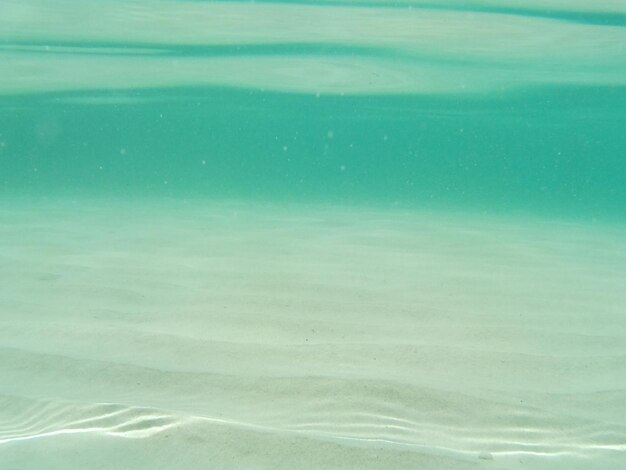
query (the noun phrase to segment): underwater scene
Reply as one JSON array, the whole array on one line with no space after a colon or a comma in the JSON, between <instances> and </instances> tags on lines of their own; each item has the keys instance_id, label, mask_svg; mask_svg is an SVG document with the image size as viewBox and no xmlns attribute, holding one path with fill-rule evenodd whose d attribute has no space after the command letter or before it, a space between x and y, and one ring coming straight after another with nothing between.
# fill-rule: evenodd
<instances>
[{"instance_id":1,"label":"underwater scene","mask_svg":"<svg viewBox=\"0 0 626 470\"><path fill-rule=\"evenodd\" d=\"M626 469L626 2L619 0L222 0L0 0L0 469L552 469L585 470Z\"/></svg>"}]
</instances>

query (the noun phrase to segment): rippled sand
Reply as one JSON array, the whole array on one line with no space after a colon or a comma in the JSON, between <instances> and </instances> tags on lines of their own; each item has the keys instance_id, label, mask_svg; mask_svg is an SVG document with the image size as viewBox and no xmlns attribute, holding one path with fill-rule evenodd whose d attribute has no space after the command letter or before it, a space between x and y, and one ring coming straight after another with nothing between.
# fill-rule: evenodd
<instances>
[{"instance_id":1,"label":"rippled sand","mask_svg":"<svg viewBox=\"0 0 626 470\"><path fill-rule=\"evenodd\" d=\"M0 465L1 469L59 468L393 468L602 469L623 467L626 448L626 229L614 226L392 211L304 206L285 207L201 202L64 200L46 201L4 201L0 206Z\"/></svg>"}]
</instances>

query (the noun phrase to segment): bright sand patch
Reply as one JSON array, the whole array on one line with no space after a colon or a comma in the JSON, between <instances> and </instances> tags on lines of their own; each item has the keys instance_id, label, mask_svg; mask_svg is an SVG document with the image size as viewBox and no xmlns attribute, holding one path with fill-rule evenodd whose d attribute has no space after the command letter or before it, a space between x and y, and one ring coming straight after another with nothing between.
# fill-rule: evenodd
<instances>
[{"instance_id":1,"label":"bright sand patch","mask_svg":"<svg viewBox=\"0 0 626 470\"><path fill-rule=\"evenodd\" d=\"M4 201L0 208L0 467L5 468L497 468L618 468L626 453L626 235L622 228L529 220L502 220L462 215L304 206L283 207L160 201L128 203L80 200L48 202Z\"/></svg>"}]
</instances>

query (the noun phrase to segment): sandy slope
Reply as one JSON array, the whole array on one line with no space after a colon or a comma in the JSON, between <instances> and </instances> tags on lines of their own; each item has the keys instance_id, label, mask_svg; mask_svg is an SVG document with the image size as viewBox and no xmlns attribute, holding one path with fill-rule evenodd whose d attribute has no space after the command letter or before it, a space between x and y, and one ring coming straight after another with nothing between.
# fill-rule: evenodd
<instances>
[{"instance_id":1,"label":"sandy slope","mask_svg":"<svg viewBox=\"0 0 626 470\"><path fill-rule=\"evenodd\" d=\"M0 208L0 467L9 469L56 468L569 468L620 468L626 455L626 229L522 219L510 220L429 213L301 206L280 207L201 202L60 200L56 201L4 201Z\"/></svg>"}]
</instances>

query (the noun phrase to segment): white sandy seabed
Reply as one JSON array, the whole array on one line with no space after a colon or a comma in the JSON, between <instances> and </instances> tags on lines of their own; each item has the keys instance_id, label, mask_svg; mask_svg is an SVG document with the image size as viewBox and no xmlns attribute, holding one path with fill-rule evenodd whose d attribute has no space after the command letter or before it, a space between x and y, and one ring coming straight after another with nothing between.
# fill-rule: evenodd
<instances>
[{"instance_id":1,"label":"white sandy seabed","mask_svg":"<svg viewBox=\"0 0 626 470\"><path fill-rule=\"evenodd\" d=\"M129 203L90 200L4 201L0 207L0 469L35 469L356 468L495 469L626 469L626 228L615 226L449 214L302 206L284 207L222 203L148 201Z\"/></svg>"}]
</instances>

